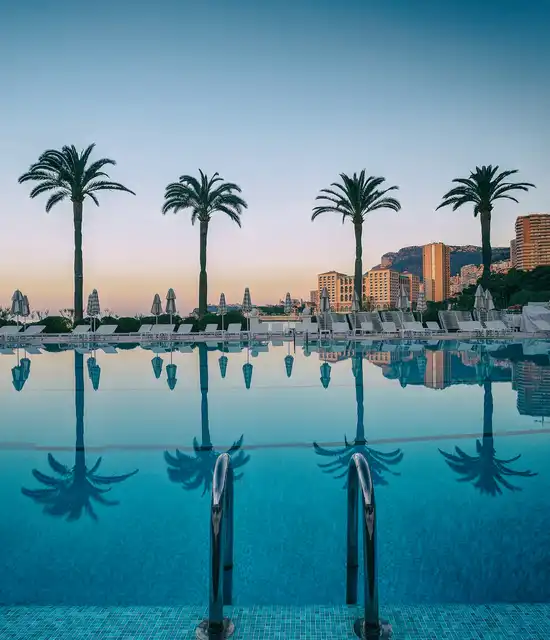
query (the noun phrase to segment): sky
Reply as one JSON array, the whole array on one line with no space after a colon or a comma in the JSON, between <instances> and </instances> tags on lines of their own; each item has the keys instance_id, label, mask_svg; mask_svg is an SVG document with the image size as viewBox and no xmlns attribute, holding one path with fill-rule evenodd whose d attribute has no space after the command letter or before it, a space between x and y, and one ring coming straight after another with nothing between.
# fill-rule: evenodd
<instances>
[{"instance_id":1,"label":"sky","mask_svg":"<svg viewBox=\"0 0 550 640\"><path fill-rule=\"evenodd\" d=\"M53 312L72 305L73 269L73 226L70 201L45 214L45 197L29 198L30 185L16 181L44 149L73 144L81 149L96 142L96 156L116 159L110 177L136 191L136 197L122 193L101 194L100 208L87 201L83 211L84 292L98 289L102 306L124 315L149 311L153 295L174 287L182 313L197 306L199 235L187 212L162 216L163 188L183 174L197 174L199 168L239 184L249 206L242 217L242 230L221 213L210 224L208 247L209 302L216 303L222 290L230 302L241 302L245 286L250 287L253 303L276 302L289 290L294 297L307 297L316 284L316 273L333 269L353 274L354 252L353 227L333 214L310 221L316 195L343 173L365 170L399 186L400 212L378 211L368 218L364 235L364 270L378 263L383 252L439 240L451 244L480 244L479 222L470 209L434 211L454 177L467 176L476 165L492 164L519 169L519 177L539 187L521 198L520 205L504 201L493 214L493 246L509 245L517 215L550 211L550 77L550 41L547 36L550 5L546 0L515 1L327 0L224 0L84 3L65 0L0 1L0 306L8 304L15 287L27 294L32 307Z\"/></svg>"}]
</instances>

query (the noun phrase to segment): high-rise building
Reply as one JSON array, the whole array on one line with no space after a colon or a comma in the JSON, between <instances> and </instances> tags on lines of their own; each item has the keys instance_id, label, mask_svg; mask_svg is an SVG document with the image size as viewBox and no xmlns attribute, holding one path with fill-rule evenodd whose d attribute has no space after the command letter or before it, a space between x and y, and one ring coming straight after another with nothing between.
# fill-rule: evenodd
<instances>
[{"instance_id":1,"label":"high-rise building","mask_svg":"<svg viewBox=\"0 0 550 640\"><path fill-rule=\"evenodd\" d=\"M516 240L512 239L510 243L510 257L511 267L515 269L517 260L516 255L517 250L516 247Z\"/></svg>"},{"instance_id":2,"label":"high-rise building","mask_svg":"<svg viewBox=\"0 0 550 640\"><path fill-rule=\"evenodd\" d=\"M532 214L518 217L515 224L516 237L515 242L515 268L522 270L531 270L539 266L550 265L550 214Z\"/></svg>"},{"instance_id":3,"label":"high-rise building","mask_svg":"<svg viewBox=\"0 0 550 640\"><path fill-rule=\"evenodd\" d=\"M449 247L442 243L431 243L423 247L423 277L425 288L426 300L438 302L448 299L450 295L450 251Z\"/></svg>"},{"instance_id":4,"label":"high-rise building","mask_svg":"<svg viewBox=\"0 0 550 640\"><path fill-rule=\"evenodd\" d=\"M370 270L364 276L364 294L367 304L377 309L388 309L396 306L399 294L400 280L401 273L390 269L378 267Z\"/></svg>"},{"instance_id":5,"label":"high-rise building","mask_svg":"<svg viewBox=\"0 0 550 640\"><path fill-rule=\"evenodd\" d=\"M399 280L400 278L400 285L404 286L407 296L411 304L416 303L420 287L420 278L414 274L408 272L400 273Z\"/></svg>"},{"instance_id":6,"label":"high-rise building","mask_svg":"<svg viewBox=\"0 0 550 640\"><path fill-rule=\"evenodd\" d=\"M319 290L317 289L315 290L311 290L310 293L310 302L313 307L316 308L319 306Z\"/></svg>"},{"instance_id":7,"label":"high-rise building","mask_svg":"<svg viewBox=\"0 0 550 640\"><path fill-rule=\"evenodd\" d=\"M345 274L334 271L330 271L318 275L318 290L319 298L323 288L326 286L332 311L338 312L343 311L350 311L353 298L353 277Z\"/></svg>"}]
</instances>

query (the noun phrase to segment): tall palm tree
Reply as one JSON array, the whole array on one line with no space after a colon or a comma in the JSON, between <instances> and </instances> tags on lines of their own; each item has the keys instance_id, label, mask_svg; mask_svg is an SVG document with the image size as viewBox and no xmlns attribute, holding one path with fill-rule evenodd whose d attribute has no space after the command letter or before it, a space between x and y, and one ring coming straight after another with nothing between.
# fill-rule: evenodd
<instances>
[{"instance_id":1,"label":"tall palm tree","mask_svg":"<svg viewBox=\"0 0 550 640\"><path fill-rule=\"evenodd\" d=\"M165 450L164 457L168 467L168 476L171 481L182 485L186 490L193 490L203 486L203 495L211 489L213 473L216 461L220 453L215 450L211 439L208 412L208 395L209 381L208 358L208 348L206 344L198 343L199 355L199 371L201 395L201 412L202 444L199 444L196 438L193 439L194 456L187 455L176 449L175 456ZM250 456L242 451L243 435L226 451L230 454L233 470L244 466L249 461ZM242 473L234 475L235 480L242 478Z\"/></svg>"},{"instance_id":2,"label":"tall palm tree","mask_svg":"<svg viewBox=\"0 0 550 640\"><path fill-rule=\"evenodd\" d=\"M48 462L52 470L58 477L47 475L34 468L32 473L37 481L49 488L41 489L21 489L22 493L44 507L44 514L60 517L66 516L66 521L74 521L79 519L84 511L94 520L98 520L91 501L107 506L118 505L118 501L107 499L104 494L110 491L110 485L119 483L138 473L137 469L127 474L114 476L104 476L97 473L102 461L101 456L89 469L86 463L86 457L84 439L84 389L83 356L75 352L75 389L76 435L75 458L74 466L69 467L56 460L52 454L48 453Z\"/></svg>"},{"instance_id":3,"label":"tall palm tree","mask_svg":"<svg viewBox=\"0 0 550 640\"><path fill-rule=\"evenodd\" d=\"M355 389L357 413L356 433L354 441L349 443L345 436L345 447L337 449L326 449L314 442L313 446L316 454L326 457L332 457L336 459L318 465L324 472L334 474L335 478L347 478L348 468L351 457L356 453L362 453L368 461L374 484L387 485L387 480L384 474L400 475L390 469L403 459L403 452L399 448L389 452L382 452L368 446L364 430L364 392L363 369L363 353L355 351L352 357L353 371L355 378Z\"/></svg>"},{"instance_id":4,"label":"tall palm tree","mask_svg":"<svg viewBox=\"0 0 550 640\"><path fill-rule=\"evenodd\" d=\"M386 196L387 193L398 189L396 185L385 189L379 189L385 181L384 177L367 177L364 169L358 176L355 172L351 178L344 173L340 174L341 183L336 182L331 184L331 188L321 190L316 199L324 203L313 208L312 221L325 212L335 213L342 216L342 223L348 218L354 226L356 247L355 251L354 290L361 304L363 300L362 287L363 276L362 259L362 239L363 225L368 214L379 209L390 209L396 211L401 210L401 204L396 198Z\"/></svg>"},{"instance_id":5,"label":"tall palm tree","mask_svg":"<svg viewBox=\"0 0 550 640\"><path fill-rule=\"evenodd\" d=\"M30 191L30 197L33 198L43 193L53 191L46 204L46 213L55 205L69 197L73 204L74 236L74 319L75 323L83 319L83 269L82 246L82 221L84 200L88 197L99 207L99 202L96 194L100 191L123 191L135 195L135 193L121 184L109 180L109 175L102 169L108 165L116 165L115 160L105 158L88 163L95 144L91 144L85 150L78 152L75 146L63 146L61 150L49 149L42 153L37 161L18 179L19 183L34 181L40 183Z\"/></svg>"},{"instance_id":6,"label":"tall palm tree","mask_svg":"<svg viewBox=\"0 0 550 640\"><path fill-rule=\"evenodd\" d=\"M514 476L519 477L532 477L538 475L529 470L525 471L517 471L511 468L512 463L516 462L521 457L521 453L509 459L497 459L494 446L493 427L493 406L492 383L487 377L483 382L484 390L484 403L483 436L481 440L476 441L476 455L472 456L466 453L457 446L453 455L439 449L447 464L459 477L458 482L473 482L475 488L482 493L494 497L502 494L502 487L511 491L521 491L521 488L511 484L507 479Z\"/></svg>"},{"instance_id":7,"label":"tall palm tree","mask_svg":"<svg viewBox=\"0 0 550 640\"><path fill-rule=\"evenodd\" d=\"M489 282L492 253L490 234L491 228L491 217L495 201L499 199L508 199L518 203L517 199L509 194L513 191L528 191L529 187L536 188L533 183L510 182L505 180L510 176L516 174L519 170L508 170L498 173L500 167L489 165L487 166L476 167L475 171L470 173L469 178L457 178L452 181L459 185L446 193L443 197L443 201L436 209L452 205L455 212L462 205L471 204L475 207L473 211L476 218L479 214L481 226L483 271L482 278L482 285L486 288Z\"/></svg>"},{"instance_id":8,"label":"tall palm tree","mask_svg":"<svg viewBox=\"0 0 550 640\"><path fill-rule=\"evenodd\" d=\"M200 227L200 255L199 298L199 315L203 317L207 310L207 275L206 268L208 227L213 214L217 212L224 213L240 227L242 211L249 206L239 195L242 189L235 183L227 183L216 173L210 178L199 169L200 179L188 175L184 175L180 177L178 182L168 184L165 191L165 199L162 209L163 214L187 209L191 209L191 222L193 226L198 219Z\"/></svg>"}]
</instances>

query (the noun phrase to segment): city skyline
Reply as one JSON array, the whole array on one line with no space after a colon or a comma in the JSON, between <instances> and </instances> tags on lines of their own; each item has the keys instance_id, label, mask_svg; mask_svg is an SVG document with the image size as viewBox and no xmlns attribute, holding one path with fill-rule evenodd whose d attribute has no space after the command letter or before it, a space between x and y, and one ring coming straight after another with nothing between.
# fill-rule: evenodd
<instances>
[{"instance_id":1,"label":"city skyline","mask_svg":"<svg viewBox=\"0 0 550 640\"><path fill-rule=\"evenodd\" d=\"M493 217L493 246L508 246L517 216L549 210L550 190L545 179L550 169L550 135L544 121L550 104L550 89L540 81L545 69L547 6L539 1L522 8L513 3L425 3L413 10L406 2L395 2L391 9L364 3L288 2L256 4L245 2L231 8L222 3L161 2L139 8L122 1L114 7L100 0L91 15L82 7L60 0L52 12L50 3L29 2L19 6L0 0L0 70L3 80L3 117L1 121L0 186L4 198L0 210L0 305L7 305L16 287L26 293L35 309L72 307L73 230L70 202L46 215L42 198L28 199L29 189L16 181L45 148L97 143L96 157L112 157L118 162L110 177L137 191L137 196L105 195L99 209L86 202L84 214L84 292L98 288L102 305L122 314L149 311L154 293L175 289L182 312L197 307L199 238L187 214L161 216L164 187L183 173L197 174L199 167L240 185L249 206L240 229L220 215L211 224L208 255L209 301L215 303L223 290L230 301L239 302L247 285L256 304L278 300L288 289L294 297L307 298L317 275L328 267L347 273L353 270L354 241L352 228L331 215L310 223L315 196L344 172L365 170L398 185L402 212L374 214L367 222L364 235L364 266L377 264L381 253L432 242L480 245L479 221L468 211L434 211L453 179L486 162L520 170L520 177L539 187L522 197L519 205L501 202ZM333 89L358 77L366 77L354 96ZM76 48L87 53L76 61L65 53ZM194 23L181 38L181 23Z\"/></svg>"}]
</instances>

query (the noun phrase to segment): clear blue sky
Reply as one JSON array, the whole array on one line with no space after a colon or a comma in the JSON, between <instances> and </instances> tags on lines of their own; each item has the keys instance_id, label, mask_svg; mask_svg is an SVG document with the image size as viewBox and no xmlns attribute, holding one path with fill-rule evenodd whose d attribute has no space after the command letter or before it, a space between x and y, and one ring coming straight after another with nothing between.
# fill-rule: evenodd
<instances>
[{"instance_id":1,"label":"clear blue sky","mask_svg":"<svg viewBox=\"0 0 550 640\"><path fill-rule=\"evenodd\" d=\"M249 204L241 229L221 216L210 225L208 265L211 302L224 290L230 302L240 300L245 286L250 286L253 302L267 302L286 294L305 295L315 286L317 273L331 268L353 272L353 230L330 214L311 224L311 208L318 191L344 173L364 169L400 186L401 213L379 212L371 217L364 234L365 269L378 262L381 254L408 245L436 241L479 244L479 224L469 212L434 211L453 177L466 174L479 163L519 169L521 178L537 183L539 189L522 197L520 206L505 202L494 215L493 245L509 244L516 215L550 210L550 81L549 3L543 0L423 1L318 0L240 1L79 2L59 0L0 1L0 304L6 304L16 286L28 294L32 305L53 310L71 305L73 233L70 203L59 205L47 216L43 199L28 199L29 185L17 185L17 178L44 148L97 143L97 154L118 160L110 175L138 192L136 197L116 193L103 196L100 209L89 203L84 212L85 292L98 287L103 305L124 313L148 309L154 294L175 287L183 312L196 305L198 269L198 233L186 214L160 215L164 186L184 173L219 171L224 178L239 183Z\"/></svg>"}]
</instances>

